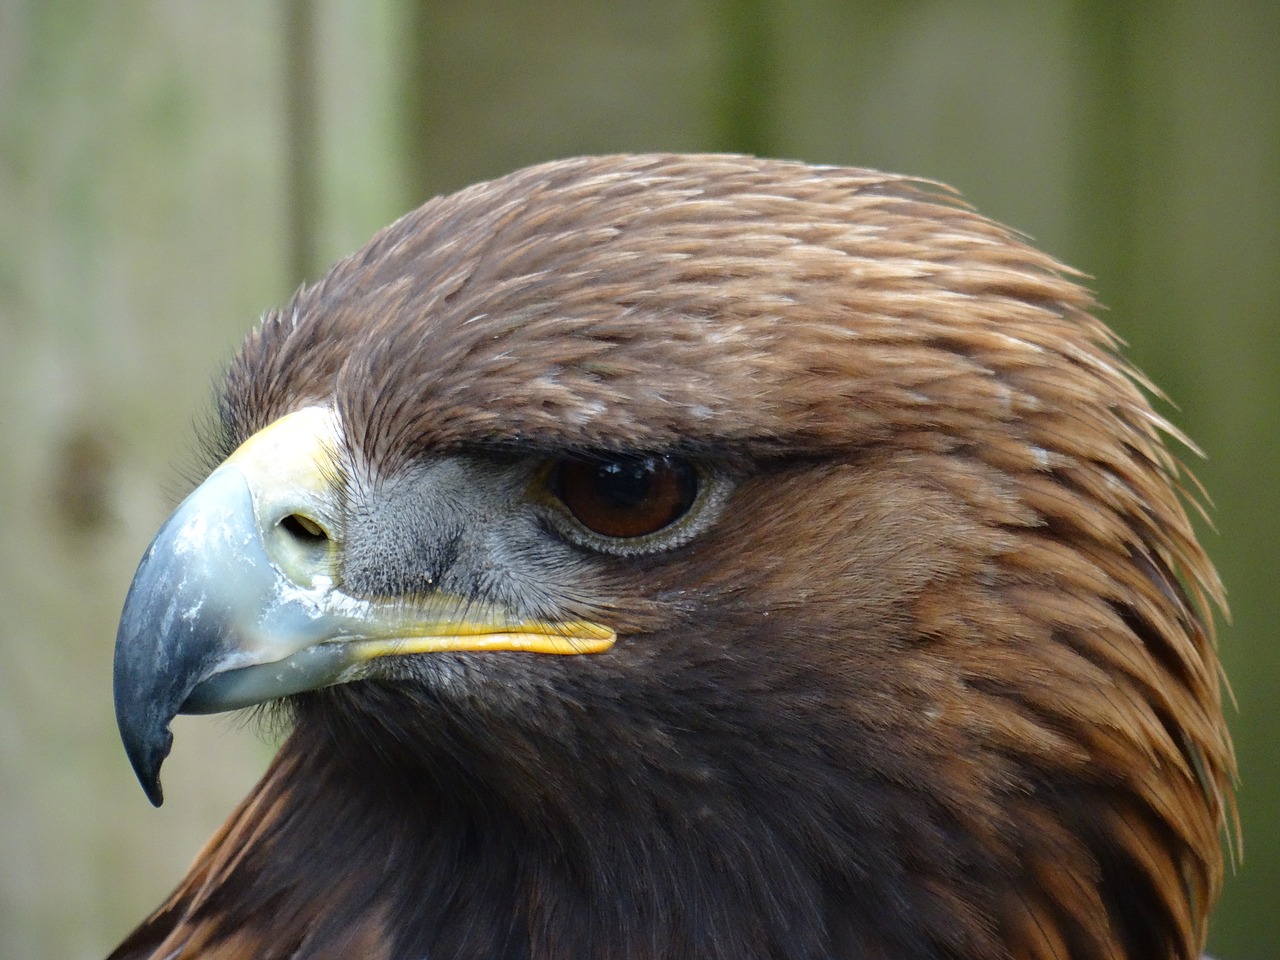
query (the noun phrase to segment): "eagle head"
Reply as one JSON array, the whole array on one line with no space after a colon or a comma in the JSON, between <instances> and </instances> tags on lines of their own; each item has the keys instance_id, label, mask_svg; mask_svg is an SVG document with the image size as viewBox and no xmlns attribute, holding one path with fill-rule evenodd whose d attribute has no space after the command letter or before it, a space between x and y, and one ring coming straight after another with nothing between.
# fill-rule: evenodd
<instances>
[{"instance_id":1,"label":"eagle head","mask_svg":"<svg viewBox=\"0 0 1280 960\"><path fill-rule=\"evenodd\" d=\"M930 184L881 173L733 156L590 157L539 166L432 201L389 227L252 331L224 378L212 473L164 525L142 561L124 608L116 649L116 709L128 757L155 803L173 715L282 703L293 729L266 777L200 856L184 883L115 956L654 958L846 957L891 960L1188 960L1198 955L1220 879L1232 768L1208 610L1222 592L1182 507L1180 468L1161 438L1174 430L1153 411L1085 291L1052 259Z\"/></svg>"}]
</instances>

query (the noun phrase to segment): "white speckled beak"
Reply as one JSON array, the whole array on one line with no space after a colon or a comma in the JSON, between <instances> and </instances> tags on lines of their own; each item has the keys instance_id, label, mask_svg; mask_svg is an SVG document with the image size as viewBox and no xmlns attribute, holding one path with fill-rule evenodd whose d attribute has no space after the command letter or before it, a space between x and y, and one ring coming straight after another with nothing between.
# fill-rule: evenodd
<instances>
[{"instance_id":1,"label":"white speckled beak","mask_svg":"<svg viewBox=\"0 0 1280 960\"><path fill-rule=\"evenodd\" d=\"M525 621L508 617L500 610L439 593L422 598L356 598L340 590L341 514L337 491L342 434L338 419L329 408L310 407L285 416L249 439L182 503L157 534L142 559L126 599L116 640L114 686L117 720L127 754L148 798L157 806L163 801L158 772L173 743L169 725L176 713L206 713L235 709L366 676L373 661L386 656L452 651L519 651L560 654L600 652L614 643L614 631L592 623Z\"/></svg>"}]
</instances>

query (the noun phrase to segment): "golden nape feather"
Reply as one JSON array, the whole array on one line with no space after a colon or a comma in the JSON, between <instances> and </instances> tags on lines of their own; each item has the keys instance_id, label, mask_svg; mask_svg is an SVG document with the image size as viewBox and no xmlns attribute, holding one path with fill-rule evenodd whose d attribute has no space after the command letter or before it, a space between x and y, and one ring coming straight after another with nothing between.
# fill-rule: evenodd
<instances>
[{"instance_id":1,"label":"golden nape feather","mask_svg":"<svg viewBox=\"0 0 1280 960\"><path fill-rule=\"evenodd\" d=\"M429 202L386 229L252 332L226 374L211 474L156 536L127 599L115 652L117 715L130 760L155 803L173 715L280 702L294 725L274 764L167 901L118 948L113 958L829 958L912 960L1191 960L1200 954L1224 869L1220 836L1232 817L1232 761L1211 624L1223 591L1184 511L1186 476L1164 439L1185 440L1158 415L1072 272L934 185L883 173L736 157L651 155L586 158L542 165Z\"/></svg>"}]
</instances>

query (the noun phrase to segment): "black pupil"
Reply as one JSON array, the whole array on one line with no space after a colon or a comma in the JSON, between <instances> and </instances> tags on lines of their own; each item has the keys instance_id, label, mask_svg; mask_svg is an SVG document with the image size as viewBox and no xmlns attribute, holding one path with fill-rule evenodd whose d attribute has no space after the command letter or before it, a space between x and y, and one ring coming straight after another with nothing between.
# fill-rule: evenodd
<instances>
[{"instance_id":1,"label":"black pupil","mask_svg":"<svg viewBox=\"0 0 1280 960\"><path fill-rule=\"evenodd\" d=\"M622 509L632 509L642 506L651 494L652 481L660 465L656 458L650 458L614 461L600 464L597 470L597 489L601 498Z\"/></svg>"}]
</instances>

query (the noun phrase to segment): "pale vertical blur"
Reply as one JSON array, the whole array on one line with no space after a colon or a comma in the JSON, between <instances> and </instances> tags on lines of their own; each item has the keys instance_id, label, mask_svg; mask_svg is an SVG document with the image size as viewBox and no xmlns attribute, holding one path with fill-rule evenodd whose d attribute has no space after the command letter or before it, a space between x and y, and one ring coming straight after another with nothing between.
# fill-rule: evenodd
<instances>
[{"instance_id":1,"label":"pale vertical blur","mask_svg":"<svg viewBox=\"0 0 1280 960\"><path fill-rule=\"evenodd\" d=\"M164 771L166 806L153 811L134 782L115 733L110 686L114 621L145 544L201 468L192 427L208 414L218 372L261 311L286 298L301 278L288 276L282 16L261 1L103 4L76 1L0 5L0 493L0 769L0 958L99 958L168 893L200 846L252 784L271 754L254 732L228 718L179 719L174 752ZM319 246L327 260L347 252L399 211L386 2L333 9L326 23Z\"/></svg>"},{"instance_id":2,"label":"pale vertical blur","mask_svg":"<svg viewBox=\"0 0 1280 960\"><path fill-rule=\"evenodd\" d=\"M645 0L631 4L319 0L312 4L315 113L309 278L426 196L540 160L592 151L750 149L817 162L865 164L938 178L1088 274L1135 357L1182 407L1173 416L1210 454L1196 469L1214 500L1218 532L1205 535L1230 591L1235 623L1222 631L1224 655L1241 707L1235 725L1244 779L1245 860L1214 923L1214 949L1229 960L1280 954L1280 773L1276 569L1280 564L1280 332L1280 6L1272 2L884 2L840 0ZM228 719L179 720L161 811L148 807L117 744L109 694L115 619L137 559L199 465L191 426L206 413L216 374L254 319L297 286L289 186L286 5L259 2L0 0L0 757L0 958L98 958L160 899L265 764L270 748Z\"/></svg>"}]
</instances>

